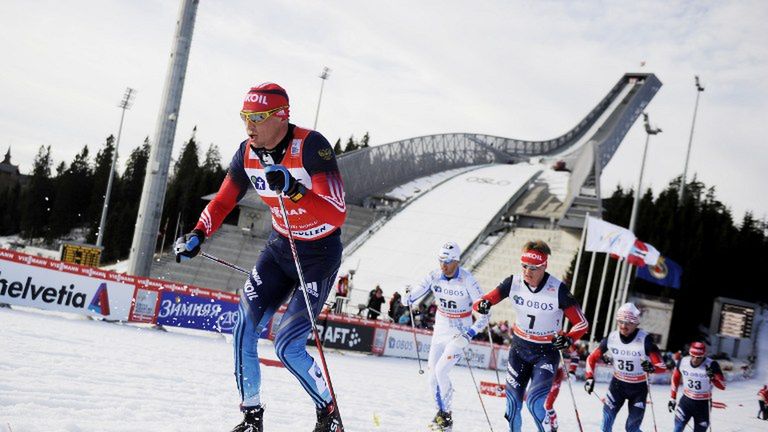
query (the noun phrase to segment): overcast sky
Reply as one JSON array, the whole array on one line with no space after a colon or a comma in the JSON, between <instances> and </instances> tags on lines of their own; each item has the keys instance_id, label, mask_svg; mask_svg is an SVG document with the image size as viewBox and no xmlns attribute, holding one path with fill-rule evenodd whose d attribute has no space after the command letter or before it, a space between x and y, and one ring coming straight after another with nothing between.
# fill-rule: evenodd
<instances>
[{"instance_id":1,"label":"overcast sky","mask_svg":"<svg viewBox=\"0 0 768 432\"><path fill-rule=\"evenodd\" d=\"M247 88L269 80L285 86L291 99L292 122L312 128L324 65L332 69L324 91L317 128L332 142L369 132L372 145L435 133L470 132L533 140L553 138L572 128L626 72L654 72L664 84L646 111L663 132L651 139L644 185L658 192L682 172L696 95L693 76L699 74L706 89L701 96L689 172L717 190L717 197L732 209L737 220L749 209L758 217L768 216L768 151L764 131L768 116L768 1L750 1L536 2L496 1L289 1L200 0L174 147L174 158L197 125L200 145L217 144L226 162L245 135L238 113ZM12 149L13 160L27 174L40 145L50 145L55 163L69 162L86 143L94 154L109 134L117 134L120 117L119 101L128 85L138 91L133 107L127 112L120 147L121 161L148 136L153 138L180 2L172 0L111 1L1 1L0 15L0 150ZM645 134L639 119L602 175L603 191L607 195L618 185L635 186Z\"/></svg>"}]
</instances>

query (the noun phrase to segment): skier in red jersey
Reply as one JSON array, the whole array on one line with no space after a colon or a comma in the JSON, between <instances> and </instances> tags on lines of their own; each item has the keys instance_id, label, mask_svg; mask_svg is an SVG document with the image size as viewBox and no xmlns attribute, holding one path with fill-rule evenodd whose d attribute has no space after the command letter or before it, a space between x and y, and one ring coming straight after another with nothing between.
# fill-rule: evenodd
<instances>
[{"instance_id":1,"label":"skier in red jersey","mask_svg":"<svg viewBox=\"0 0 768 432\"><path fill-rule=\"evenodd\" d=\"M253 188L271 211L273 231L242 289L239 310L240 317L234 330L235 373L244 419L232 432L263 432L264 405L261 398L261 374L257 349L260 334L278 308L287 300L287 309L276 331L275 352L284 365L296 378L315 404L317 417L316 432L343 432L341 420L320 367L305 349L311 325L304 296L299 293L291 296L300 283L289 241L289 228L294 239L313 313L316 317L333 287L341 258L340 228L346 216L343 185L332 147L321 134L289 123L289 99L285 90L275 83L264 83L249 90L245 97L240 114L249 138L240 144L231 161L228 172L216 196L206 207L193 231L178 240L175 248L177 260L194 258L199 252L201 244L216 231L248 189ZM282 198L289 221L284 220L280 204Z\"/></svg>"},{"instance_id":2,"label":"skier in red jersey","mask_svg":"<svg viewBox=\"0 0 768 432\"><path fill-rule=\"evenodd\" d=\"M551 432L550 418L544 405L562 356L557 350L566 350L588 330L588 323L576 301L565 284L546 272L547 262L552 251L544 241L529 241L523 248L521 259L522 275L511 275L473 305L478 313L487 313L493 305L509 297L516 312L516 320L513 329L513 340L510 348L506 384L507 407L505 415L511 432L520 432L522 425L522 408L524 397L527 391L526 402L539 432ZM568 318L573 325L568 333L561 334L564 316Z\"/></svg>"}]
</instances>

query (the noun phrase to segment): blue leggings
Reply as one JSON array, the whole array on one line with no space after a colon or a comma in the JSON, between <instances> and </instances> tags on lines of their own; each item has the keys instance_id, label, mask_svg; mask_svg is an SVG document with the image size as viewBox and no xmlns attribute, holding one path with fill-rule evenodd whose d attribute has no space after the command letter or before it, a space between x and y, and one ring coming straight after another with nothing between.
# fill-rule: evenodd
<instances>
[{"instance_id":1,"label":"blue leggings","mask_svg":"<svg viewBox=\"0 0 768 432\"><path fill-rule=\"evenodd\" d=\"M522 425L521 409L525 397L528 409L534 419L538 431L545 431L544 427L550 420L544 407L546 399L551 387L559 360L559 354L551 344L537 344L515 337L509 354L506 388L507 405L505 416L509 423L509 431L514 432L520 432Z\"/></svg>"},{"instance_id":2,"label":"blue leggings","mask_svg":"<svg viewBox=\"0 0 768 432\"><path fill-rule=\"evenodd\" d=\"M311 325L304 296L298 288L299 282L288 240L280 235L273 233L247 280L241 293L239 309L240 317L234 331L235 376L241 399L241 410L261 404L261 374L257 347L259 336L281 304L289 298L286 311L279 323L275 338L275 352L279 359L296 378L319 409L331 402L331 396L320 367L306 351L307 338L311 330ZM339 268L342 248L338 235L312 242L296 241L299 256L313 314L317 316L329 294Z\"/></svg>"},{"instance_id":3,"label":"blue leggings","mask_svg":"<svg viewBox=\"0 0 768 432\"><path fill-rule=\"evenodd\" d=\"M612 377L603 407L603 419L601 427L601 431L606 432L611 432L617 415L626 401L628 405L628 415L625 426L627 432L641 432L640 428L644 416L646 399L648 392L648 385L646 382L630 383L624 382Z\"/></svg>"},{"instance_id":4,"label":"blue leggings","mask_svg":"<svg viewBox=\"0 0 768 432\"><path fill-rule=\"evenodd\" d=\"M693 400L683 395L675 411L675 421L674 432L679 432L684 431L686 425L690 419L693 419L693 428L694 432L706 432L709 427L709 409L710 400Z\"/></svg>"}]
</instances>

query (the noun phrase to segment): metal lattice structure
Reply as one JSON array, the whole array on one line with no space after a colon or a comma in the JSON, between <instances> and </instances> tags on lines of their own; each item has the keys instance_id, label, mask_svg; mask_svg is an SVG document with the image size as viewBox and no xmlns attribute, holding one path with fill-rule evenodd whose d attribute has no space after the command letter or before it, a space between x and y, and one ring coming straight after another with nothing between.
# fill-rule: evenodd
<instances>
[{"instance_id":1,"label":"metal lattice structure","mask_svg":"<svg viewBox=\"0 0 768 432\"><path fill-rule=\"evenodd\" d=\"M549 140L529 141L481 134L465 133L437 134L412 138L346 153L339 158L339 166L345 181L347 202L361 205L366 197L383 193L399 185L418 178L454 168L491 163L512 163L538 156L552 156L570 149L582 140L601 118L607 127L600 127L589 142L595 146L596 157L583 158L577 153L573 161L585 165L581 170L599 175L599 171L608 163L631 125L657 91L661 84L654 74L626 74L613 86L605 97L573 128L561 136ZM611 105L615 103L627 86L631 86L630 91L608 117L605 117ZM601 162L596 168L592 162L596 159ZM582 183L586 178L579 178Z\"/></svg>"}]
</instances>

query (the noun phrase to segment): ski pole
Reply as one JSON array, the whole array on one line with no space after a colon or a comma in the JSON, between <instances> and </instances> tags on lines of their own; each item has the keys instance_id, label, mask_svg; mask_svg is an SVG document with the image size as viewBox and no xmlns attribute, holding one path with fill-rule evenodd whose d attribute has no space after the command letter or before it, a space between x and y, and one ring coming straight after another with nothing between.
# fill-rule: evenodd
<instances>
[{"instance_id":1,"label":"ski pole","mask_svg":"<svg viewBox=\"0 0 768 432\"><path fill-rule=\"evenodd\" d=\"M493 431L492 425L485 406L479 389L476 381L474 377L473 371L469 360L469 356L467 355L467 351L472 352L471 350L472 349L468 350L462 349L470 374L472 380L482 408L489 426L490 432L494 432Z\"/></svg>"},{"instance_id":2,"label":"ski pole","mask_svg":"<svg viewBox=\"0 0 768 432\"><path fill-rule=\"evenodd\" d=\"M200 253L203 257L215 262L223 265L230 268L242 273L246 275L250 275L248 271L238 266L202 251ZM329 307L333 304L326 301L324 305Z\"/></svg>"},{"instance_id":3,"label":"ski pole","mask_svg":"<svg viewBox=\"0 0 768 432\"><path fill-rule=\"evenodd\" d=\"M499 373L498 371L496 362L494 345L493 341L492 336L490 325L487 328L487 329L489 340L491 347L491 361L493 365L493 368L495 372L497 380L497 384L501 386Z\"/></svg>"},{"instance_id":4,"label":"ski pole","mask_svg":"<svg viewBox=\"0 0 768 432\"><path fill-rule=\"evenodd\" d=\"M605 405L605 403L602 398L599 397L596 393L592 392L591 394L595 396L602 405Z\"/></svg>"},{"instance_id":5,"label":"ski pole","mask_svg":"<svg viewBox=\"0 0 768 432\"><path fill-rule=\"evenodd\" d=\"M413 311L409 303L408 308L410 315L410 321L412 329L412 332L414 340L414 346L416 353L417 358L419 367L419 375L424 374L424 371L422 367L422 361L420 355L415 326L414 319Z\"/></svg>"},{"instance_id":6,"label":"ski pole","mask_svg":"<svg viewBox=\"0 0 768 432\"><path fill-rule=\"evenodd\" d=\"M277 197L288 236L289 243L300 283L299 287L303 294L312 328L312 331L326 378L329 391L339 418L341 421L341 416L336 396L334 391L330 374L327 365L313 312L310 305L310 301L294 238L283 199L285 198L283 194Z\"/></svg>"},{"instance_id":7,"label":"ski pole","mask_svg":"<svg viewBox=\"0 0 768 432\"><path fill-rule=\"evenodd\" d=\"M202 251L199 253L205 258L223 265L244 274L248 275L249 272L242 268L234 264L233 264Z\"/></svg>"},{"instance_id":8,"label":"ski pole","mask_svg":"<svg viewBox=\"0 0 768 432\"><path fill-rule=\"evenodd\" d=\"M559 351L560 355L561 363L565 374L565 378L568 384L569 391L571 396L576 417L578 426L580 431L583 432L583 428L580 420L580 416L577 407L576 402L567 368L566 369L564 356L562 351Z\"/></svg>"},{"instance_id":9,"label":"ski pole","mask_svg":"<svg viewBox=\"0 0 768 432\"><path fill-rule=\"evenodd\" d=\"M651 385L650 380L650 375L647 371L646 374L646 381L648 389L648 395L651 407L652 416L654 428L654 432L658 432L657 429L656 419L655 414L654 405L652 397Z\"/></svg>"},{"instance_id":10,"label":"ski pole","mask_svg":"<svg viewBox=\"0 0 768 432\"><path fill-rule=\"evenodd\" d=\"M710 388L710 397L708 401L709 416L708 420L709 426L709 432L713 432L712 423L712 414L711 416L713 404L712 396L714 388L712 378L709 378Z\"/></svg>"}]
</instances>

